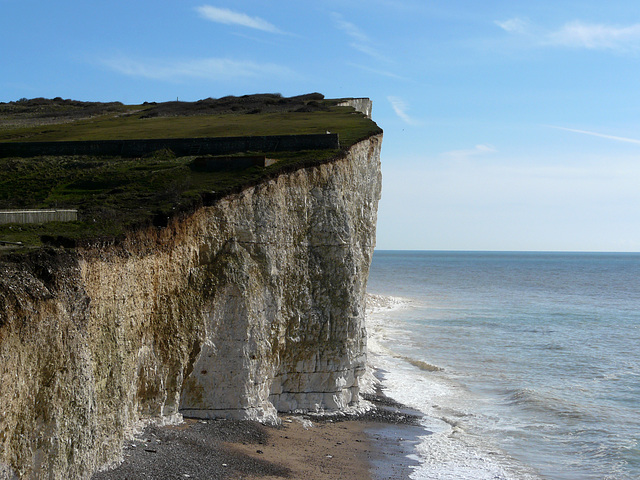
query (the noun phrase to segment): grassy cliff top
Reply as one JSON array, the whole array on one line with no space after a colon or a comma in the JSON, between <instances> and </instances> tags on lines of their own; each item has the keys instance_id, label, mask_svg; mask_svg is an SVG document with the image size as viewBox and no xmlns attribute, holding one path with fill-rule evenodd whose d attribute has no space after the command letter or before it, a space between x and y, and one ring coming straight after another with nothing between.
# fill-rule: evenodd
<instances>
[{"instance_id":1,"label":"grassy cliff top","mask_svg":"<svg viewBox=\"0 0 640 480\"><path fill-rule=\"evenodd\" d=\"M328 130L340 134L341 143L347 144L356 141L371 129L373 123L357 116L351 107L338 107L339 100L325 100L321 94L314 94L285 98L277 94L260 94L241 97L226 97L219 99L206 99L195 102L183 102L147 103L140 105L126 105L116 102L106 103L86 102L58 99L34 99L0 104L0 142L76 141L114 139L138 139L212 137L324 133Z\"/></svg>"},{"instance_id":2,"label":"grassy cliff top","mask_svg":"<svg viewBox=\"0 0 640 480\"><path fill-rule=\"evenodd\" d=\"M300 134L333 132L339 134L341 150L324 150L272 153L267 155L279 159L275 165L204 173L193 167L194 157L176 157L171 151L158 151L140 158L73 156L42 156L30 158L0 158L0 209L55 208L78 208L79 222L32 225L0 225L0 240L22 242L32 248L48 243L72 245L78 241L100 238L116 238L129 229L152 225L161 226L173 215L192 211L221 197L291 170L326 162L339 157L356 142L382 132L375 123L350 107L338 107L339 100L328 100L317 94L286 98L276 94L264 94L186 102L147 103L140 105L124 105L118 102L102 103L40 98L0 104L0 142L202 137ZM246 152L253 155L264 152Z\"/></svg>"}]
</instances>

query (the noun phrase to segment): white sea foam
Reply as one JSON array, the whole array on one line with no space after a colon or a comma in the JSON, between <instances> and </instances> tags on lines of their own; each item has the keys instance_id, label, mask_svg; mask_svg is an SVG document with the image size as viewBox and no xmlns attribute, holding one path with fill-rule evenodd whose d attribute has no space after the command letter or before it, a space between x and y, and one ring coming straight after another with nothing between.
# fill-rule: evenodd
<instances>
[{"instance_id":1,"label":"white sea foam","mask_svg":"<svg viewBox=\"0 0 640 480\"><path fill-rule=\"evenodd\" d=\"M371 294L366 294L366 321L368 349L369 354L365 372L363 376L360 380L360 392L368 394L374 394L380 381L375 374L377 367L373 361L378 355L393 355L381 343L386 337L389 326L387 322L392 321L394 312L407 307L410 305L410 300L399 297Z\"/></svg>"},{"instance_id":2,"label":"white sea foam","mask_svg":"<svg viewBox=\"0 0 640 480\"><path fill-rule=\"evenodd\" d=\"M367 315L374 315L380 312L387 311L387 312L408 306L411 302L410 300L401 297L380 295L368 293L366 296L366 305Z\"/></svg>"},{"instance_id":3,"label":"white sea foam","mask_svg":"<svg viewBox=\"0 0 640 480\"><path fill-rule=\"evenodd\" d=\"M530 480L540 478L532 470L509 457L496 446L490 443L490 439L481 437L466 429L467 425L479 420L473 410L469 393L464 388L437 372L427 373L398 357L388 357L383 354L374 356L374 361L379 368L385 371L382 382L387 395L402 403L425 413L422 423L430 433L422 437L416 452L420 460L420 464L410 477L416 480L429 479L446 480L450 479L463 480Z\"/></svg>"},{"instance_id":4,"label":"white sea foam","mask_svg":"<svg viewBox=\"0 0 640 480\"><path fill-rule=\"evenodd\" d=\"M367 319L369 350L369 366L367 378L371 381L373 371L381 375L385 393L392 398L423 413L422 423L425 428L425 433L413 454L419 462L410 477L415 480L497 480L531 480L540 478L532 470L510 458L496 447L466 431L462 419L475 415L463 387L448 378L440 366L430 364L419 359L410 358L394 349L399 339L407 334L406 327L397 318L399 312L412 306L411 301L401 298L370 294L368 298L368 314Z\"/></svg>"}]
</instances>

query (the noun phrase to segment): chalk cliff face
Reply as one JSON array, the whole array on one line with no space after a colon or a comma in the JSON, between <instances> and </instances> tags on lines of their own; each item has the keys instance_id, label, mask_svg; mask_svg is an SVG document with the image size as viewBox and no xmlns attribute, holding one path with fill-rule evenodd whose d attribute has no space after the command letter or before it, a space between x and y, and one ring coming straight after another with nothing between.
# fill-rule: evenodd
<instances>
[{"instance_id":1,"label":"chalk cliff face","mask_svg":"<svg viewBox=\"0 0 640 480\"><path fill-rule=\"evenodd\" d=\"M364 298L375 235L376 215L381 186L379 161L381 136L374 136L353 146L343 159L285 174L217 202L163 228L133 233L118 246L95 246L68 253L47 250L27 262L0 262L0 478L87 478L100 466L119 458L123 440L143 419L176 419L181 414L202 418L223 417L276 421L278 411L329 411L350 409L358 404L359 379L365 364Z\"/></svg>"}]
</instances>

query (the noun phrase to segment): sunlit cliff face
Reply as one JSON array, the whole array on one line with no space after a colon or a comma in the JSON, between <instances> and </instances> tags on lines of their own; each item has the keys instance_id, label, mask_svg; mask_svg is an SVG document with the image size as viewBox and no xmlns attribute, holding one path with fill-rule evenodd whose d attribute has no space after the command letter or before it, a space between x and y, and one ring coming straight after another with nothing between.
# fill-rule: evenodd
<instances>
[{"instance_id":1,"label":"sunlit cliff face","mask_svg":"<svg viewBox=\"0 0 640 480\"><path fill-rule=\"evenodd\" d=\"M377 207L381 188L379 135L354 145L343 159L290 173L223 199L163 228L133 233L118 246L96 246L71 253L52 251L33 256L29 262L3 262L0 282L0 479L16 473L26 478L82 478L120 456L122 442L141 420L176 421L181 414L203 418L225 417L277 422L277 411L332 411L356 408L367 348L364 327L364 294L374 244Z\"/></svg>"}]
</instances>

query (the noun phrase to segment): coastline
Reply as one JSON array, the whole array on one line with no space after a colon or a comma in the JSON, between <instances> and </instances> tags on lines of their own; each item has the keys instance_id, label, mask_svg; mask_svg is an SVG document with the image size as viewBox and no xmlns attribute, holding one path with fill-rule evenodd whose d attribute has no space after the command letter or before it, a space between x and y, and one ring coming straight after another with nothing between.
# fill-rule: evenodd
<instances>
[{"instance_id":1,"label":"coastline","mask_svg":"<svg viewBox=\"0 0 640 480\"><path fill-rule=\"evenodd\" d=\"M362 380L367 387L359 394L370 409L359 414L307 415L286 414L278 416L282 423L277 426L270 426L253 421L185 419L180 425L150 426L125 445L122 463L109 470L96 473L92 480L168 479L185 478L272 480L284 478L295 479L334 480L348 478L367 480L406 480L419 464L416 449L421 437L431 434L420 422L423 413L398 402L384 394L384 371L368 362L366 378ZM408 304L403 298L367 294L367 312L368 340L373 342L378 325L374 314L394 310Z\"/></svg>"},{"instance_id":2,"label":"coastline","mask_svg":"<svg viewBox=\"0 0 640 480\"><path fill-rule=\"evenodd\" d=\"M379 391L374 395L364 395L374 407L364 414L327 416L287 415L281 417L282 423L278 426L269 426L250 421L185 419L182 424L166 426L150 426L125 446L123 454L124 461L114 469L97 473L91 478L98 480L201 478L214 479L276 479L280 478L330 480L342 478L352 478L378 480L387 479L407 479L415 462L408 456L417 442L417 437L426 433L418 423L419 417L403 406L386 397Z\"/></svg>"}]
</instances>

